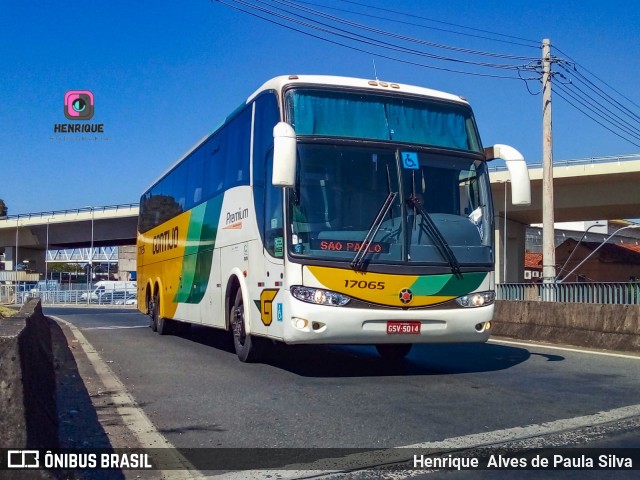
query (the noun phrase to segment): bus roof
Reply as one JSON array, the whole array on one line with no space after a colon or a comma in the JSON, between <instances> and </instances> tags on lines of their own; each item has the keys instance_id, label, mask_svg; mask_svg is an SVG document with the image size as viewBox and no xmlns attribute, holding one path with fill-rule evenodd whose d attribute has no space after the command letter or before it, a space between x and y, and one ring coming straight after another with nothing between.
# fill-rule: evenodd
<instances>
[{"instance_id":1,"label":"bus roof","mask_svg":"<svg viewBox=\"0 0 640 480\"><path fill-rule=\"evenodd\" d=\"M281 91L283 87L290 85L321 85L358 88L379 92L389 91L394 92L425 96L433 98L468 104L466 100L459 96L436 90L403 84L378 80L354 78L349 77L318 75L283 75L271 79L266 82L247 99L247 104L260 93L266 90L272 90Z\"/></svg>"}]
</instances>

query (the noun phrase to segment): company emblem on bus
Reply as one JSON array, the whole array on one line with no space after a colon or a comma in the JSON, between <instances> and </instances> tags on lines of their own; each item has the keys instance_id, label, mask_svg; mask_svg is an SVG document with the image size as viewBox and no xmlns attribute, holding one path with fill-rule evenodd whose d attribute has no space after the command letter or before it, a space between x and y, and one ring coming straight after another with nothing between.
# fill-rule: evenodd
<instances>
[{"instance_id":1,"label":"company emblem on bus","mask_svg":"<svg viewBox=\"0 0 640 480\"><path fill-rule=\"evenodd\" d=\"M399 293L399 297L400 301L404 304L407 304L411 302L413 298L413 294L411 290L407 288L408 289L404 289Z\"/></svg>"},{"instance_id":2,"label":"company emblem on bus","mask_svg":"<svg viewBox=\"0 0 640 480\"><path fill-rule=\"evenodd\" d=\"M152 251L154 255L160 253L171 250L178 247L179 235L179 227L175 227L170 230L167 230L153 237L153 242Z\"/></svg>"},{"instance_id":3,"label":"company emblem on bus","mask_svg":"<svg viewBox=\"0 0 640 480\"><path fill-rule=\"evenodd\" d=\"M265 326L269 326L272 322L273 318L273 301L278 293L279 289L264 289L261 293L260 298L259 307L261 311L261 318L262 322ZM279 322L282 315L281 304L278 304L277 311L277 318Z\"/></svg>"}]
</instances>

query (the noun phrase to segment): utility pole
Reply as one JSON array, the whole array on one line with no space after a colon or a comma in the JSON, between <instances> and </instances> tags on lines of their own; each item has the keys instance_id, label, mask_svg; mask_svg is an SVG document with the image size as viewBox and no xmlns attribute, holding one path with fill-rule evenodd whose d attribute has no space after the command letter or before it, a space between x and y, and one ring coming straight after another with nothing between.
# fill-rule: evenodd
<instances>
[{"instance_id":1,"label":"utility pole","mask_svg":"<svg viewBox=\"0 0 640 480\"><path fill-rule=\"evenodd\" d=\"M544 39L542 46L542 60L543 74L542 78L543 118L543 174L542 197L543 235L543 283L553 283L556 277L555 260L554 210L553 175L552 132L552 116L551 83L552 77L551 68L550 39Z\"/></svg>"}]
</instances>

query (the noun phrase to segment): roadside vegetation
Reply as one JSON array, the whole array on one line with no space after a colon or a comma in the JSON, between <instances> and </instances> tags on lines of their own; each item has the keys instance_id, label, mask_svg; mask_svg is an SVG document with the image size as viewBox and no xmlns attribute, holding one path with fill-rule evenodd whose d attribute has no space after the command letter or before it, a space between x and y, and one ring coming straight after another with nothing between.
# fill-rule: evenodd
<instances>
[{"instance_id":1,"label":"roadside vegetation","mask_svg":"<svg viewBox=\"0 0 640 480\"><path fill-rule=\"evenodd\" d=\"M0 318L2 318L14 315L17 313L15 310L0 305Z\"/></svg>"}]
</instances>

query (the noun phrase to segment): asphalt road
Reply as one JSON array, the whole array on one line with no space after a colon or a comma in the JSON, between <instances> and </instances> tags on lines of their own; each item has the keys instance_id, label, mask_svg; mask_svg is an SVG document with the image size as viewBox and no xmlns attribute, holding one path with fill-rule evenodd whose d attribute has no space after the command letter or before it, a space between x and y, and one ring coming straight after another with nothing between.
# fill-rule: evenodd
<instances>
[{"instance_id":1,"label":"asphalt road","mask_svg":"<svg viewBox=\"0 0 640 480\"><path fill-rule=\"evenodd\" d=\"M313 346L276 346L266 363L245 364L238 361L225 332L194 326L187 333L174 336L160 336L150 330L147 317L132 309L82 308L45 308L43 313L69 321L81 331L160 432L177 448L223 447L350 448L385 448L412 445L432 445L447 439L474 438L483 434L495 442L508 437L513 428L570 422L559 430L571 430L571 420L640 404L640 359L501 343L474 345L416 345L405 361L391 365L378 357L373 347ZM593 446L640 447L640 434L612 428L598 436ZM478 478L468 474L459 478Z\"/></svg>"}]
</instances>

